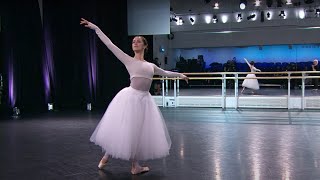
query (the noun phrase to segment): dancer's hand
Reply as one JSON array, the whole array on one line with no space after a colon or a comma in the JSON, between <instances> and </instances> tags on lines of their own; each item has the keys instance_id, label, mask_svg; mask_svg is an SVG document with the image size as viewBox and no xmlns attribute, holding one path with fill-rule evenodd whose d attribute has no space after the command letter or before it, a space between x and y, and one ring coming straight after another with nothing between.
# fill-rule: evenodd
<instances>
[{"instance_id":1,"label":"dancer's hand","mask_svg":"<svg viewBox=\"0 0 320 180\"><path fill-rule=\"evenodd\" d=\"M190 79L186 76L182 74L181 74L180 78L186 81L188 85L188 81Z\"/></svg>"},{"instance_id":2,"label":"dancer's hand","mask_svg":"<svg viewBox=\"0 0 320 180\"><path fill-rule=\"evenodd\" d=\"M80 25L84 25L86 27L94 30L98 28L96 25L90 22L83 18L81 18L80 23Z\"/></svg>"}]
</instances>

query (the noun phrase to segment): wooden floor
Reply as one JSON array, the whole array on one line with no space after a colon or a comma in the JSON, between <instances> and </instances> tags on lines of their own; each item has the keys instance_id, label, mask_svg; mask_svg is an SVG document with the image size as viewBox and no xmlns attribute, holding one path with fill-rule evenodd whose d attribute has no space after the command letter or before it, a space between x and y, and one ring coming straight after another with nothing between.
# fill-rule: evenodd
<instances>
[{"instance_id":1,"label":"wooden floor","mask_svg":"<svg viewBox=\"0 0 320 180\"><path fill-rule=\"evenodd\" d=\"M8 118L0 120L0 176L0 180L27 179L33 180L40 179L127 179L174 180L178 179L203 180L219 179L226 180L254 180L259 179L263 180L284 179L297 180L306 179L311 180L320 179L320 112L314 111L258 110L252 110L248 109L239 111L204 108L161 108L167 124L172 141L172 145L169 156L163 159L141 162L151 167L151 171L145 174L132 176L130 172L130 162L113 159L103 171L97 169L97 165L102 155L101 149L88 141L104 112L54 112L38 115L23 116L16 119Z\"/></svg>"}]
</instances>

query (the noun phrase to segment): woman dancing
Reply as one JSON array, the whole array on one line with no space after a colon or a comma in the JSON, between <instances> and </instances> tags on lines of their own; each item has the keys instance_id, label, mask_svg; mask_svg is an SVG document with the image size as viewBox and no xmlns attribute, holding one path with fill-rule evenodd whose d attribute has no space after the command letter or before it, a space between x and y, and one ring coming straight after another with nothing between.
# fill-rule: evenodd
<instances>
[{"instance_id":1,"label":"woman dancing","mask_svg":"<svg viewBox=\"0 0 320 180\"><path fill-rule=\"evenodd\" d=\"M258 90L259 88L259 84L257 79L245 79L242 84L243 89L242 89L241 93L243 93L245 89L245 88L249 88L254 90ZM244 59L248 65L250 69L251 72L261 72L261 70L256 68L255 69L254 62L252 61L249 63L247 59L245 57ZM246 78L254 78L257 76L254 74L247 74ZM254 93L253 90L252 93Z\"/></svg>"},{"instance_id":2,"label":"woman dancing","mask_svg":"<svg viewBox=\"0 0 320 180\"><path fill-rule=\"evenodd\" d=\"M131 174L137 174L149 171L149 168L140 166L138 160L146 160L164 157L168 155L171 144L171 140L168 133L167 128L161 113L149 91L153 76L158 75L170 77L178 77L188 82L188 78L182 74L163 70L155 65L144 60L144 53L147 49L148 45L146 39L140 35L133 38L132 45L132 49L134 52L134 57L129 56L111 42L111 40L94 24L82 18L80 24L93 30L112 53L124 64L130 75L130 86L123 89L116 95L109 105L104 115L89 140L100 146L105 153L98 165L99 169L105 168L110 157L133 161L132 162Z\"/></svg>"}]
</instances>

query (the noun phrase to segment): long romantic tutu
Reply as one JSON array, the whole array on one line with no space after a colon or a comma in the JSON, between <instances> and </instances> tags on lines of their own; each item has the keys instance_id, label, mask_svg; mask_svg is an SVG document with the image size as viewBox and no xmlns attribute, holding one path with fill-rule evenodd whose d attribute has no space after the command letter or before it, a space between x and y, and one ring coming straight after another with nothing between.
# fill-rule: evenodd
<instances>
[{"instance_id":1,"label":"long romantic tutu","mask_svg":"<svg viewBox=\"0 0 320 180\"><path fill-rule=\"evenodd\" d=\"M242 86L248 88L256 90L260 89L259 88L259 84L257 79L245 79L242 84ZM256 77L256 75L254 74L249 74L245 77L252 78Z\"/></svg>"},{"instance_id":2,"label":"long romantic tutu","mask_svg":"<svg viewBox=\"0 0 320 180\"><path fill-rule=\"evenodd\" d=\"M136 160L144 160L160 158L167 156L169 154L169 150L171 146L171 140L169 136L168 131L161 113L150 93L146 91L140 91L132 88L132 87L128 87L121 90L114 98L110 104L101 120L97 126L90 139L90 141L95 143L97 145L101 146L104 152L112 157L127 160L135 159Z\"/></svg>"}]
</instances>

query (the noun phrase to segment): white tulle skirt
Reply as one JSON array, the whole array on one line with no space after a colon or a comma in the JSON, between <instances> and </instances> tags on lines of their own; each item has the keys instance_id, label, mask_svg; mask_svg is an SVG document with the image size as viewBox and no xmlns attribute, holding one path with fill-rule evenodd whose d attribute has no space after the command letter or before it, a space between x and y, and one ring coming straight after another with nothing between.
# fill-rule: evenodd
<instances>
[{"instance_id":1,"label":"white tulle skirt","mask_svg":"<svg viewBox=\"0 0 320 180\"><path fill-rule=\"evenodd\" d=\"M251 89L258 90L259 88L259 84L257 79L245 79L242 84L242 87L250 88ZM256 77L256 75L254 74L249 74L245 77L252 78Z\"/></svg>"},{"instance_id":2,"label":"white tulle skirt","mask_svg":"<svg viewBox=\"0 0 320 180\"><path fill-rule=\"evenodd\" d=\"M169 154L169 150L171 146L171 141L162 115L153 98L148 91L140 91L132 88L132 87L128 87L121 90L114 98L110 104L101 120L97 126L90 139L90 141L102 147L102 150L107 154L114 158L117 158L125 160L146 160L160 158L167 156Z\"/></svg>"}]
</instances>

